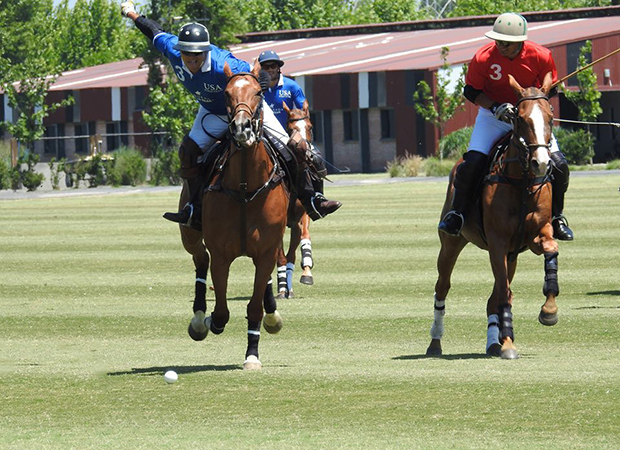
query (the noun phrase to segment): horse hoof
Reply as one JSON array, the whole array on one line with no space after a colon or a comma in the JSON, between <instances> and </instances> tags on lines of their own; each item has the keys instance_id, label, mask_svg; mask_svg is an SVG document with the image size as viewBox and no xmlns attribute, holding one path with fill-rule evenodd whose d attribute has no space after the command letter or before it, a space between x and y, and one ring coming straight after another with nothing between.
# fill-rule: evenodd
<instances>
[{"instance_id":1,"label":"horse hoof","mask_svg":"<svg viewBox=\"0 0 620 450\"><path fill-rule=\"evenodd\" d=\"M301 284L312 285L314 284L312 276L308 276L302 275L300 279Z\"/></svg>"},{"instance_id":2,"label":"horse hoof","mask_svg":"<svg viewBox=\"0 0 620 450\"><path fill-rule=\"evenodd\" d=\"M499 343L495 343L488 347L485 353L489 356L498 357L502 355L501 346Z\"/></svg>"},{"instance_id":3,"label":"horse hoof","mask_svg":"<svg viewBox=\"0 0 620 450\"><path fill-rule=\"evenodd\" d=\"M277 310L272 313L266 314L263 318L263 326L268 333L272 334L276 334L282 329L283 325L283 321L281 316Z\"/></svg>"},{"instance_id":4,"label":"horse hoof","mask_svg":"<svg viewBox=\"0 0 620 450\"><path fill-rule=\"evenodd\" d=\"M256 356L252 355L251 355L246 358L246 359L243 366L244 370L261 370L262 366L262 364Z\"/></svg>"},{"instance_id":5,"label":"horse hoof","mask_svg":"<svg viewBox=\"0 0 620 450\"><path fill-rule=\"evenodd\" d=\"M205 313L201 311L197 311L191 321L188 328L188 333L191 338L196 341L201 341L205 339L208 333L209 329L206 324ZM210 317L206 319L210 322Z\"/></svg>"},{"instance_id":6,"label":"horse hoof","mask_svg":"<svg viewBox=\"0 0 620 450\"><path fill-rule=\"evenodd\" d=\"M426 356L442 356L442 351L441 344L440 340L436 339L432 339L430 344L426 352Z\"/></svg>"},{"instance_id":7,"label":"horse hoof","mask_svg":"<svg viewBox=\"0 0 620 450\"><path fill-rule=\"evenodd\" d=\"M276 299L277 300L282 300L288 298L286 297L286 293L285 291L281 291L277 294Z\"/></svg>"},{"instance_id":8,"label":"horse hoof","mask_svg":"<svg viewBox=\"0 0 620 450\"><path fill-rule=\"evenodd\" d=\"M504 359L511 359L509 360L517 359L520 357L519 356L516 349L512 348L509 348L502 351L501 352L501 358Z\"/></svg>"},{"instance_id":9,"label":"horse hoof","mask_svg":"<svg viewBox=\"0 0 620 450\"><path fill-rule=\"evenodd\" d=\"M558 317L557 313L546 313L541 310L540 315L539 313L538 319L540 323L546 326L552 326L558 323Z\"/></svg>"}]
</instances>

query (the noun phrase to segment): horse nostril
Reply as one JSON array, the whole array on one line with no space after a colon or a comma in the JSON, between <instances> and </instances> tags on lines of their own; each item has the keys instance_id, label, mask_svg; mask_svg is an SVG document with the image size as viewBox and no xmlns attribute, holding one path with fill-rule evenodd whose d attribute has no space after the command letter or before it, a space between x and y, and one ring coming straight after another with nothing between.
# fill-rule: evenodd
<instances>
[{"instance_id":1,"label":"horse nostril","mask_svg":"<svg viewBox=\"0 0 620 450\"><path fill-rule=\"evenodd\" d=\"M539 162L535 160L532 160L531 163L532 168L535 173L538 173L539 167Z\"/></svg>"}]
</instances>

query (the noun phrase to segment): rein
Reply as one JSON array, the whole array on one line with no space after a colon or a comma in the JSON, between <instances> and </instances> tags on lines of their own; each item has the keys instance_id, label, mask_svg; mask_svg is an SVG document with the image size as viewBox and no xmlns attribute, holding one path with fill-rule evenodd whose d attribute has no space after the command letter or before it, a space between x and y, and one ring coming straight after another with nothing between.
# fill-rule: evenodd
<instances>
[{"instance_id":1,"label":"rein","mask_svg":"<svg viewBox=\"0 0 620 450\"><path fill-rule=\"evenodd\" d=\"M518 158L501 158L508 153L503 153L495 158L494 164L497 164L500 173L496 175L490 175L486 177L486 181L490 183L502 183L511 185L521 189L521 200L517 233L517 247L515 251L508 253L507 257L510 262L515 260L521 250L520 245L524 238L525 232L525 218L527 214L527 202L528 198L538 193L544 185L551 181L551 175L552 165L549 165L544 176L540 177L529 177L529 161L533 150L543 147L549 150L551 147L551 142L544 144L528 144L523 137L519 136L513 131L512 137L511 137L507 147L514 145L518 152ZM511 162L519 162L522 173L522 178L504 176L504 171L505 165ZM515 106L516 109L523 101L531 101L543 99L549 101L548 97L542 94L519 98ZM515 129L518 116L513 119L513 129ZM538 186L537 189L530 191L533 186Z\"/></svg>"}]
</instances>

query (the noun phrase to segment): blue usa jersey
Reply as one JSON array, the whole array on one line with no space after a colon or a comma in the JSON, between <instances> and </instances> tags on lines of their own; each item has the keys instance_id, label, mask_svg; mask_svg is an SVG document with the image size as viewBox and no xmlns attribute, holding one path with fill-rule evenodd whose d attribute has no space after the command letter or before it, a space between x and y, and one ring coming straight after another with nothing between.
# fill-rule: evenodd
<instances>
[{"instance_id":1,"label":"blue usa jersey","mask_svg":"<svg viewBox=\"0 0 620 450\"><path fill-rule=\"evenodd\" d=\"M286 127L288 116L282 105L284 101L291 110L294 107L301 109L306 98L300 86L293 80L280 74L280 81L273 87L268 89L264 94L265 100L272 110L275 116L286 130Z\"/></svg>"},{"instance_id":2,"label":"blue usa jersey","mask_svg":"<svg viewBox=\"0 0 620 450\"><path fill-rule=\"evenodd\" d=\"M178 37L168 33L158 33L153 40L154 46L169 60L178 79L205 109L214 114L223 115L227 114L224 93L228 80L223 71L226 62L233 73L250 72L251 68L248 63L233 56L230 52L211 45L211 51L207 53L207 57L200 71L193 75L184 65L179 51L172 48L178 41Z\"/></svg>"}]
</instances>

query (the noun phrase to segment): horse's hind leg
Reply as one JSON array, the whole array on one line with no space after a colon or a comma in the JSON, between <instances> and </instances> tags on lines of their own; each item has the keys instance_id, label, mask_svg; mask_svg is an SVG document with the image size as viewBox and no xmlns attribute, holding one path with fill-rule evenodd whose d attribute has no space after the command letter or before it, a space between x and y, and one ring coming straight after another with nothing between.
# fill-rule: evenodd
<instances>
[{"instance_id":1,"label":"horse's hind leg","mask_svg":"<svg viewBox=\"0 0 620 450\"><path fill-rule=\"evenodd\" d=\"M310 222L310 218L305 212L300 220L301 232L301 239L300 243L302 260L301 264L303 272L300 281L302 284L313 285L313 276L311 272L313 265L312 249L309 230Z\"/></svg>"},{"instance_id":2,"label":"horse's hind leg","mask_svg":"<svg viewBox=\"0 0 620 450\"><path fill-rule=\"evenodd\" d=\"M277 288L278 290L277 299L284 299L288 297L287 269L288 266L287 261L287 257L283 251L283 242L278 250L277 263Z\"/></svg>"},{"instance_id":3,"label":"horse's hind leg","mask_svg":"<svg viewBox=\"0 0 620 450\"><path fill-rule=\"evenodd\" d=\"M431 341L426 353L427 356L438 356L442 355L441 340L444 330L445 300L450 289L450 280L453 269L459 255L467 243L466 238L450 236L440 233L441 247L437 262L438 278L435 286L434 303L434 320L430 330L431 337Z\"/></svg>"}]
</instances>

